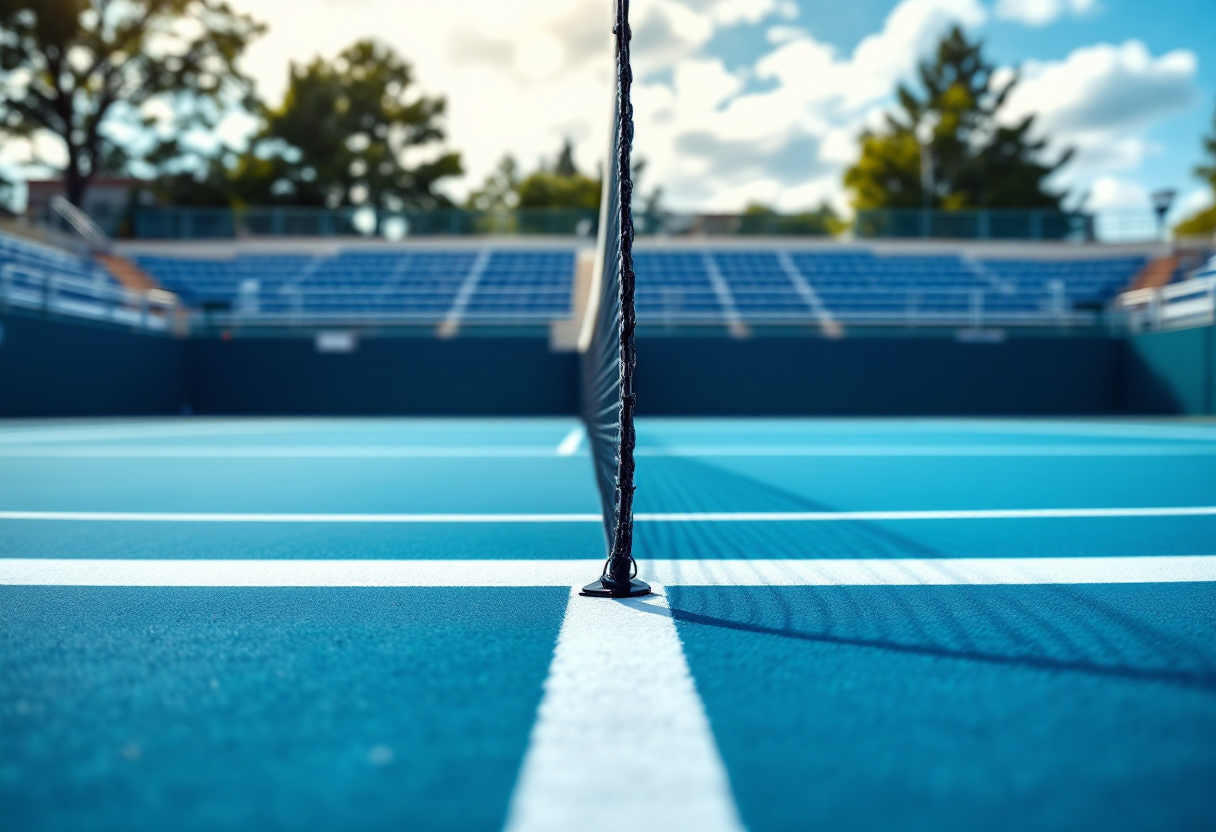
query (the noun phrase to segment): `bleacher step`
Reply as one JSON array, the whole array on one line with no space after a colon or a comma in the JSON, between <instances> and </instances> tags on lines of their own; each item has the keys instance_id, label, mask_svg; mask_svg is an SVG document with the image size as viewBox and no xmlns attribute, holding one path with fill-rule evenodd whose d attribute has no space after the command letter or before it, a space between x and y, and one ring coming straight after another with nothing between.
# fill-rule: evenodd
<instances>
[{"instance_id":1,"label":"bleacher step","mask_svg":"<svg viewBox=\"0 0 1216 832\"><path fill-rule=\"evenodd\" d=\"M1159 288L1171 282L1179 266L1179 258L1175 255L1155 258L1146 264L1133 280L1130 289L1136 289Z\"/></svg>"},{"instance_id":2,"label":"bleacher step","mask_svg":"<svg viewBox=\"0 0 1216 832\"><path fill-rule=\"evenodd\" d=\"M112 254L98 254L95 258L106 267L115 280L128 289L139 293L161 288L157 281L133 262L121 256Z\"/></svg>"}]
</instances>

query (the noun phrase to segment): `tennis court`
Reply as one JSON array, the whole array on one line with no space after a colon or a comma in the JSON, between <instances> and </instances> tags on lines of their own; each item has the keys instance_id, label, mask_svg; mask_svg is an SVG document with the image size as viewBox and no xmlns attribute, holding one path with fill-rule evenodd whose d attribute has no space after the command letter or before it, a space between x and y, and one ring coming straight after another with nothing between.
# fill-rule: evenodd
<instances>
[{"instance_id":1,"label":"tennis court","mask_svg":"<svg viewBox=\"0 0 1216 832\"><path fill-rule=\"evenodd\" d=\"M12 421L0 429L0 829L212 829L258 822L265 828L569 829L575 828L733 829L1211 828L1216 807L1216 426L1199 421L639 420L634 555L657 594L636 600L588 599L571 593L598 574L605 550L600 498L587 440L578 420L200 420Z\"/></svg>"}]
</instances>

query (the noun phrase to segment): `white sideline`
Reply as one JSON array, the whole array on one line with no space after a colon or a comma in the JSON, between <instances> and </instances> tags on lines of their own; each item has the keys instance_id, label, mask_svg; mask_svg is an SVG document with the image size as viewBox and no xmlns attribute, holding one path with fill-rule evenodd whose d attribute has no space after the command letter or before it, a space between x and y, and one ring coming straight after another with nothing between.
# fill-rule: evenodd
<instances>
[{"instance_id":1,"label":"white sideline","mask_svg":"<svg viewBox=\"0 0 1216 832\"><path fill-rule=\"evenodd\" d=\"M295 445L215 446L181 445L130 445L32 446L0 447L0 458L70 458L195 459L313 459L466 458L553 458L562 454L551 446L476 446L342 445L301 446Z\"/></svg>"},{"instance_id":2,"label":"white sideline","mask_svg":"<svg viewBox=\"0 0 1216 832\"><path fill-rule=\"evenodd\" d=\"M593 580L603 567L600 560L313 560L0 558L0 585L59 586L356 587L467 587L568 586ZM1026 558L946 558L757 560L641 560L640 577L666 586L871 586L1216 582L1216 555L1162 556Z\"/></svg>"},{"instance_id":3,"label":"white sideline","mask_svg":"<svg viewBox=\"0 0 1216 832\"><path fill-rule=\"evenodd\" d=\"M288 513L34 511L0 511L0 521L251 523L365 523L370 524L449 523L601 523L603 518L597 513ZM850 522L943 520L1110 518L1216 516L1216 506L1162 506L1155 507L1006 509L834 511L776 512L636 512L634 518L637 523L754 522Z\"/></svg>"},{"instance_id":4,"label":"white sideline","mask_svg":"<svg viewBox=\"0 0 1216 832\"><path fill-rule=\"evenodd\" d=\"M927 458L950 457L1122 457L1216 455L1216 444L1195 442L1179 443L1104 444L961 445L706 445L645 446L637 449L635 455L641 457L755 457L870 457Z\"/></svg>"},{"instance_id":5,"label":"white sideline","mask_svg":"<svg viewBox=\"0 0 1216 832\"><path fill-rule=\"evenodd\" d=\"M701 832L743 832L729 787L728 779L661 586L655 586L656 595L627 601L581 598L573 588L544 689L544 695L509 811L506 832L614 832L621 829L642 832L686 829Z\"/></svg>"},{"instance_id":6,"label":"white sideline","mask_svg":"<svg viewBox=\"0 0 1216 832\"><path fill-rule=\"evenodd\" d=\"M264 459L499 458L542 458L586 456L588 451L581 450L585 431L579 427L571 430L557 447L532 445L506 446L472 445L459 446L381 445L108 445L34 444L0 445L0 458ZM779 457L844 458L888 457L900 458L1063 457L1167 457L1216 455L1216 443L1189 441L1185 443L985 445L701 445L645 446L636 449L635 456L651 458Z\"/></svg>"},{"instance_id":7,"label":"white sideline","mask_svg":"<svg viewBox=\"0 0 1216 832\"><path fill-rule=\"evenodd\" d=\"M575 454L579 448L585 436L585 428L578 426L571 430L558 446L555 453L559 456L571 456Z\"/></svg>"}]
</instances>

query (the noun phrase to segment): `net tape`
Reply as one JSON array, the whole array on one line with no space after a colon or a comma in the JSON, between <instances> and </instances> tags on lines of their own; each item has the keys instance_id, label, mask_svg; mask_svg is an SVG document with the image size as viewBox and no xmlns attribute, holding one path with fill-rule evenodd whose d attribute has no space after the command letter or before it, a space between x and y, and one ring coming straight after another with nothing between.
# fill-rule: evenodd
<instances>
[{"instance_id":1,"label":"net tape","mask_svg":"<svg viewBox=\"0 0 1216 832\"><path fill-rule=\"evenodd\" d=\"M628 21L629 0L617 0L614 25L616 74L615 125L604 184L599 231L599 249L588 314L591 335L583 344L583 391L582 408L600 491L608 553L603 576L614 584L627 585L637 569L632 556L634 480L635 476L634 371L636 363L634 286L631 157L633 114L631 101L630 32Z\"/></svg>"}]
</instances>

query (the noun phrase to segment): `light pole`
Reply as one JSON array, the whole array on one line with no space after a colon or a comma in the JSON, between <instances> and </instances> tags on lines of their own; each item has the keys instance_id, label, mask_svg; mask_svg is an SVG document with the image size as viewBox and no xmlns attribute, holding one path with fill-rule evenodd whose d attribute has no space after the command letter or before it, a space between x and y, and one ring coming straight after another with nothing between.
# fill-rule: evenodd
<instances>
[{"instance_id":1,"label":"light pole","mask_svg":"<svg viewBox=\"0 0 1216 832\"><path fill-rule=\"evenodd\" d=\"M932 145L939 118L935 112L926 112L916 125L914 133L918 143L920 156L920 174L922 194L922 237L929 237L931 229L930 213L932 208L935 185L935 176Z\"/></svg>"},{"instance_id":2,"label":"light pole","mask_svg":"<svg viewBox=\"0 0 1216 832\"><path fill-rule=\"evenodd\" d=\"M1153 208L1157 219L1159 239L1163 241L1166 239L1166 228L1165 219L1176 197L1176 189L1166 188L1154 192L1151 196Z\"/></svg>"}]
</instances>

